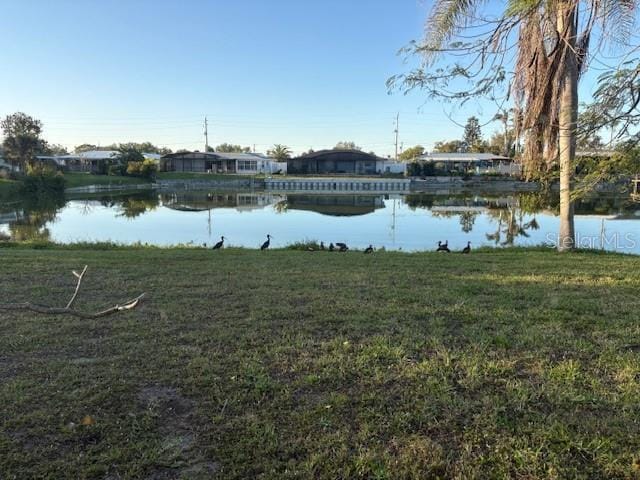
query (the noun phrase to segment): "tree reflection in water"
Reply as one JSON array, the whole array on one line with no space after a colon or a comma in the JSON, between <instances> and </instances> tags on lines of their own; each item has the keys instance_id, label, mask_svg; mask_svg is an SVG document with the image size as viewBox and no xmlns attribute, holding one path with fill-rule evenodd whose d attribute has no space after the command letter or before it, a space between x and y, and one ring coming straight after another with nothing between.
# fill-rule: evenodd
<instances>
[{"instance_id":1,"label":"tree reflection in water","mask_svg":"<svg viewBox=\"0 0 640 480\"><path fill-rule=\"evenodd\" d=\"M460 214L460 223L463 233L470 233L473 229L474 224L478 214L477 212L467 211L469 212L464 212Z\"/></svg>"},{"instance_id":2,"label":"tree reflection in water","mask_svg":"<svg viewBox=\"0 0 640 480\"><path fill-rule=\"evenodd\" d=\"M19 197L8 208L0 209L0 214L4 213L12 216L16 219L8 222L9 240L19 242L47 242L51 240L51 233L47 225L55 222L59 211L66 206L67 202L64 196L41 196L37 198ZM159 205L158 195L152 192L144 192L118 197L107 196L83 200L81 204L81 211L83 215L91 215L94 206L98 205L109 208L116 208L120 211L117 216L133 219L149 211L155 210Z\"/></svg>"},{"instance_id":3,"label":"tree reflection in water","mask_svg":"<svg viewBox=\"0 0 640 480\"><path fill-rule=\"evenodd\" d=\"M20 198L13 210L16 214L17 219L9 224L9 232L10 240L21 242L45 242L50 240L50 230L44 226L55 221L59 209L65 206L66 202L63 196L48 195L35 198Z\"/></svg>"},{"instance_id":4,"label":"tree reflection in water","mask_svg":"<svg viewBox=\"0 0 640 480\"><path fill-rule=\"evenodd\" d=\"M150 193L146 195L139 195L128 197L122 201L119 206L120 212L117 216L132 219L137 217L147 212L155 210L159 205L159 198L157 194Z\"/></svg>"},{"instance_id":5,"label":"tree reflection in water","mask_svg":"<svg viewBox=\"0 0 640 480\"><path fill-rule=\"evenodd\" d=\"M122 217L132 219L138 217L143 214L157 209L160 203L159 196L153 192L139 192L141 193L129 194L115 197L111 196L107 196L84 200L81 207L83 215L89 215L96 204L108 208L114 208L118 210L117 217Z\"/></svg>"},{"instance_id":6,"label":"tree reflection in water","mask_svg":"<svg viewBox=\"0 0 640 480\"><path fill-rule=\"evenodd\" d=\"M283 200L276 202L273 206L276 213L286 213L288 209L288 204L287 200Z\"/></svg>"}]
</instances>

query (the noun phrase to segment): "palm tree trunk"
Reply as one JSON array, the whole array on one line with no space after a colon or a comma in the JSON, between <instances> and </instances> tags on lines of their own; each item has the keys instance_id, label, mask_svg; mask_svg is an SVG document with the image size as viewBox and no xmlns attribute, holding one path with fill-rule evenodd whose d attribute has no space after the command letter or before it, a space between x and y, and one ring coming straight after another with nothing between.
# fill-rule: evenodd
<instances>
[{"instance_id":1,"label":"palm tree trunk","mask_svg":"<svg viewBox=\"0 0 640 480\"><path fill-rule=\"evenodd\" d=\"M571 186L575 153L578 97L577 87L578 79L578 69L576 51L576 12L577 2L573 0L564 0L558 7L558 31L561 36L561 41L565 41L564 70L561 80L562 84L560 97L559 116L559 154L560 176L560 225L557 249L562 252L572 250L575 246L574 213L573 203L571 199Z\"/></svg>"}]
</instances>

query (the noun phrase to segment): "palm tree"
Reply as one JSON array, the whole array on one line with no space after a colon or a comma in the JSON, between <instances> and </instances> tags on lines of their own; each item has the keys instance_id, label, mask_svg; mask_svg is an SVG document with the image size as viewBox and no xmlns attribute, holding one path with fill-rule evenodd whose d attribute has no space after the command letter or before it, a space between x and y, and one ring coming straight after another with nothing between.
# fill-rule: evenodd
<instances>
[{"instance_id":1,"label":"palm tree","mask_svg":"<svg viewBox=\"0 0 640 480\"><path fill-rule=\"evenodd\" d=\"M287 146L280 144L275 144L273 148L268 153L271 157L279 161L283 161L291 157L290 156L291 152Z\"/></svg>"},{"instance_id":2,"label":"palm tree","mask_svg":"<svg viewBox=\"0 0 640 480\"><path fill-rule=\"evenodd\" d=\"M573 249L575 242L571 183L573 178L578 104L578 81L586 65L593 30L601 34L597 46L610 39L627 39L634 24L638 0L509 0L499 20L484 22L484 36L478 34L478 18L476 11L481 4L488 3L481 0L436 0L426 23L425 42L412 44L406 51L423 56L424 62L418 70L388 79L390 88L400 81L405 90L416 88L426 89L430 97L442 97L464 101L475 96L486 96L496 100L496 90L507 84L505 99L513 98L515 102L516 138L523 134L525 142L523 156L525 175L529 178L548 175L557 164L560 172L560 226L558 250L563 251ZM436 61L448 54L456 55L456 60L444 68L433 68ZM517 52L512 75L508 56L514 46ZM456 89L452 80L465 79L463 88ZM470 60L463 66L459 59L462 53ZM464 36L463 30L477 28ZM517 43L512 42L518 28Z\"/></svg>"}]
</instances>

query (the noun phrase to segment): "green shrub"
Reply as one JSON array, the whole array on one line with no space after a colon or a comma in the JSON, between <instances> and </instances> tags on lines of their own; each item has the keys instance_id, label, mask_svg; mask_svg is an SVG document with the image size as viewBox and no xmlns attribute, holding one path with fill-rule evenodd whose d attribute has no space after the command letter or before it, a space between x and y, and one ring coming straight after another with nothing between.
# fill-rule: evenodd
<instances>
[{"instance_id":1,"label":"green shrub","mask_svg":"<svg viewBox=\"0 0 640 480\"><path fill-rule=\"evenodd\" d=\"M27 174L22 180L22 184L20 189L22 194L40 196L48 195L49 196L55 196L64 195L65 184L65 180L62 174L47 166L41 165L30 165L27 170Z\"/></svg>"},{"instance_id":2,"label":"green shrub","mask_svg":"<svg viewBox=\"0 0 640 480\"><path fill-rule=\"evenodd\" d=\"M408 176L436 176L436 170L435 165L431 162L414 161L408 164Z\"/></svg>"},{"instance_id":3,"label":"green shrub","mask_svg":"<svg viewBox=\"0 0 640 480\"><path fill-rule=\"evenodd\" d=\"M154 178L158 170L157 165L154 161L149 159L146 159L142 161L129 161L127 164L126 172L128 175L141 177L146 178Z\"/></svg>"},{"instance_id":4,"label":"green shrub","mask_svg":"<svg viewBox=\"0 0 640 480\"><path fill-rule=\"evenodd\" d=\"M305 251L312 250L320 250L320 243L315 240L303 240L305 241L300 241L290 244L285 247L286 250L301 250Z\"/></svg>"},{"instance_id":5,"label":"green shrub","mask_svg":"<svg viewBox=\"0 0 640 480\"><path fill-rule=\"evenodd\" d=\"M127 170L125 166L122 164L115 164L109 166L107 171L108 175L113 176L123 176L125 175Z\"/></svg>"}]
</instances>

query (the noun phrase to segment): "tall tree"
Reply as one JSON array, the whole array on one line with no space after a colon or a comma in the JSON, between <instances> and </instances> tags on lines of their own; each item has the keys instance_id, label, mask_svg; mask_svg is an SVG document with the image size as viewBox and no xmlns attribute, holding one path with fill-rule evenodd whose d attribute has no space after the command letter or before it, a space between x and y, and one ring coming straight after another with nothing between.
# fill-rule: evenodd
<instances>
[{"instance_id":1,"label":"tall tree","mask_svg":"<svg viewBox=\"0 0 640 480\"><path fill-rule=\"evenodd\" d=\"M268 151L268 155L275 159L279 161L283 161L290 158L291 152L287 146L280 144L275 144L273 148Z\"/></svg>"},{"instance_id":2,"label":"tall tree","mask_svg":"<svg viewBox=\"0 0 640 480\"><path fill-rule=\"evenodd\" d=\"M493 154L501 154L507 157L512 156L516 152L512 152L515 141L515 129L513 126L513 109L502 109L494 116L493 120L501 122L503 130L501 134L494 134L490 142ZM500 149L497 149L497 144L494 143L499 137L502 141L502 145Z\"/></svg>"},{"instance_id":3,"label":"tall tree","mask_svg":"<svg viewBox=\"0 0 640 480\"><path fill-rule=\"evenodd\" d=\"M4 135L3 148L5 157L12 165L18 166L25 171L27 166L32 164L35 155L44 153L46 146L46 142L40 138L42 131L42 123L38 120L22 112L19 112L6 116L0 123Z\"/></svg>"},{"instance_id":4,"label":"tall tree","mask_svg":"<svg viewBox=\"0 0 640 480\"><path fill-rule=\"evenodd\" d=\"M513 139L513 130L508 130L506 135L502 132L497 131L492 134L488 142L485 142L485 150L494 154L508 157L512 157L515 155Z\"/></svg>"},{"instance_id":5,"label":"tall tree","mask_svg":"<svg viewBox=\"0 0 640 480\"><path fill-rule=\"evenodd\" d=\"M144 157L143 152L134 144L121 144L118 150L119 154L118 157L121 162L126 165L130 162L144 162Z\"/></svg>"},{"instance_id":6,"label":"tall tree","mask_svg":"<svg viewBox=\"0 0 640 480\"><path fill-rule=\"evenodd\" d=\"M68 150L63 145L57 144L50 144L45 142L44 149L45 153L48 155L66 155L68 154Z\"/></svg>"},{"instance_id":7,"label":"tall tree","mask_svg":"<svg viewBox=\"0 0 640 480\"><path fill-rule=\"evenodd\" d=\"M463 141L465 145L466 150L470 152L478 152L482 150L482 135L480 123L477 117L473 116L468 119L464 129Z\"/></svg>"},{"instance_id":8,"label":"tall tree","mask_svg":"<svg viewBox=\"0 0 640 480\"><path fill-rule=\"evenodd\" d=\"M406 51L423 57L422 67L407 74L393 77L388 82L391 88L399 84L406 90L424 88L431 98L445 98L463 101L479 96L506 100L513 98L515 102L517 137L524 136L523 157L526 175L530 178L551 173L555 165L559 165L560 195L560 229L558 239L558 251L571 250L575 245L573 206L571 194L574 166L578 101L578 81L588 58L596 53L589 49L591 43L600 46L611 39L624 47L634 25L638 0L509 0L499 19L484 18L477 10L486 3L480 0L436 0L427 20L425 42L414 42ZM451 54L455 60L440 68L434 65ZM517 51L515 65L509 65L511 51ZM594 43L594 34L600 36ZM629 50L636 47L626 44Z\"/></svg>"},{"instance_id":9,"label":"tall tree","mask_svg":"<svg viewBox=\"0 0 640 480\"><path fill-rule=\"evenodd\" d=\"M416 145L416 146L409 148L405 150L399 155L399 159L403 161L410 161L415 159L419 157L424 154L425 150L421 145Z\"/></svg>"}]
</instances>

